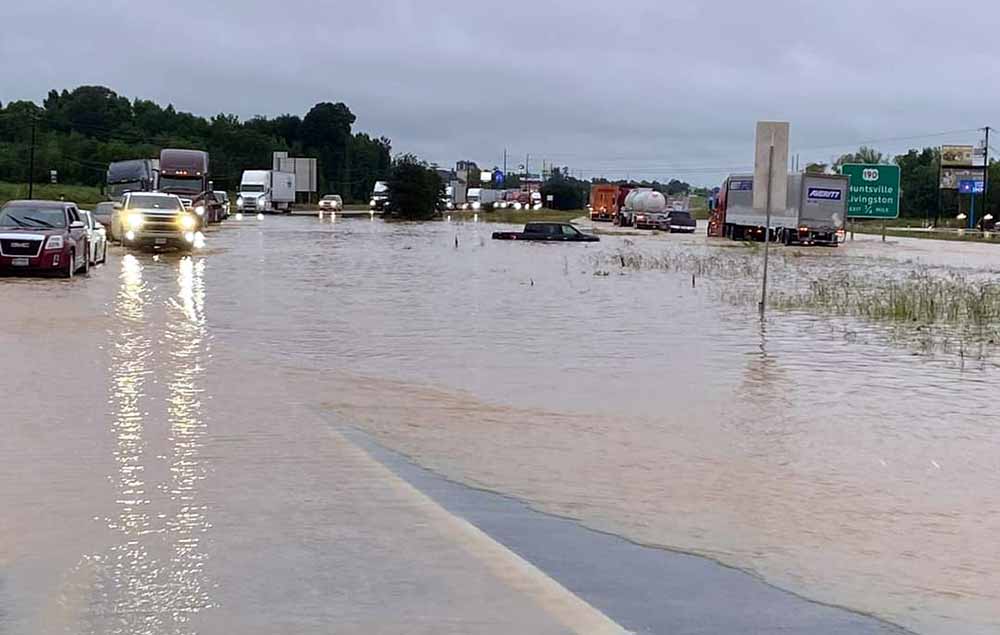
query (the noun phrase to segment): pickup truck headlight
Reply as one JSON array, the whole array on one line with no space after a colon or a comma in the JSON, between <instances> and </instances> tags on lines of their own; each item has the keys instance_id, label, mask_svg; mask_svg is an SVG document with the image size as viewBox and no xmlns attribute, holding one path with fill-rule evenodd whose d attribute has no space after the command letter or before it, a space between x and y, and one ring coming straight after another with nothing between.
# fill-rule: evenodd
<instances>
[{"instance_id":1,"label":"pickup truck headlight","mask_svg":"<svg viewBox=\"0 0 1000 635\"><path fill-rule=\"evenodd\" d=\"M60 250L64 248L64 240L62 236L50 236L47 240L45 248L47 250Z\"/></svg>"},{"instance_id":2,"label":"pickup truck headlight","mask_svg":"<svg viewBox=\"0 0 1000 635\"><path fill-rule=\"evenodd\" d=\"M189 214L184 214L179 217L179 224L181 229L186 232L190 232L194 230L197 226L197 221L195 217Z\"/></svg>"},{"instance_id":3,"label":"pickup truck headlight","mask_svg":"<svg viewBox=\"0 0 1000 635\"><path fill-rule=\"evenodd\" d=\"M127 224L130 229L134 231L140 229L143 225L145 221L142 215L137 213L133 213L127 216Z\"/></svg>"},{"instance_id":4,"label":"pickup truck headlight","mask_svg":"<svg viewBox=\"0 0 1000 635\"><path fill-rule=\"evenodd\" d=\"M205 212L205 207L202 205L198 205L194 210L195 214L199 216L204 216Z\"/></svg>"}]
</instances>

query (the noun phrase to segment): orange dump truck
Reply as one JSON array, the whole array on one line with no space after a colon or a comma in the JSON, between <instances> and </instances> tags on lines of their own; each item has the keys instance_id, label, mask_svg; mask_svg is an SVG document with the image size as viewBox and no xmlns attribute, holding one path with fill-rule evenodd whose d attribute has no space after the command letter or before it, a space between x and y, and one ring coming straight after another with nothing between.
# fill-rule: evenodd
<instances>
[{"instance_id":1,"label":"orange dump truck","mask_svg":"<svg viewBox=\"0 0 1000 635\"><path fill-rule=\"evenodd\" d=\"M621 188L617 185L607 184L592 185L590 197L590 216L592 221L612 221L617 213L619 208L619 193Z\"/></svg>"}]
</instances>

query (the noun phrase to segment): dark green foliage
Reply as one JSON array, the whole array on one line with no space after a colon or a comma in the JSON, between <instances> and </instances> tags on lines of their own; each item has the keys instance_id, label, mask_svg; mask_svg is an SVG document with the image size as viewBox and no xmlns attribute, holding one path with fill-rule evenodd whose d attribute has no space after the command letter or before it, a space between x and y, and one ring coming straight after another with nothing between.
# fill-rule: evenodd
<instances>
[{"instance_id":1,"label":"dark green foliage","mask_svg":"<svg viewBox=\"0 0 1000 635\"><path fill-rule=\"evenodd\" d=\"M551 177L546 181L541 190L542 199L546 208L558 210L575 210L582 209L589 197L590 186L588 182L578 180L574 178L565 176L560 171L554 171ZM548 196L553 196L553 200L549 202Z\"/></svg>"},{"instance_id":2,"label":"dark green foliage","mask_svg":"<svg viewBox=\"0 0 1000 635\"><path fill-rule=\"evenodd\" d=\"M394 160L387 183L389 190L389 214L393 217L409 220L426 220L436 217L439 213L440 203L444 193L444 184L436 171L412 155L403 155Z\"/></svg>"},{"instance_id":3,"label":"dark green foliage","mask_svg":"<svg viewBox=\"0 0 1000 635\"><path fill-rule=\"evenodd\" d=\"M28 181L28 157L32 119L36 121L35 181L48 181L49 170L57 170L62 184L102 185L108 163L119 160L157 157L163 147L203 149L210 153L212 177L217 188L235 190L244 169L270 169L273 151L288 151L294 156L310 156L320 159L320 194L340 193L347 202L367 201L375 181L385 179L390 168L391 141L350 131L355 118L345 104L324 102L313 107L304 119L287 113L271 119L258 116L242 123L234 114L220 114L208 119L141 99L131 101L102 86L82 86L70 91L50 91L41 107L26 101L14 101L0 108L0 180L21 183Z\"/></svg>"}]
</instances>

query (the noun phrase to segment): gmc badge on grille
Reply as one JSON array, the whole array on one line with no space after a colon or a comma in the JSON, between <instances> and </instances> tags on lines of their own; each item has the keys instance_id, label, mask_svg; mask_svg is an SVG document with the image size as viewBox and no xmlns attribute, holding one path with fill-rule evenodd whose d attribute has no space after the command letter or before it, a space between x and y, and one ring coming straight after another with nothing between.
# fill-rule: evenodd
<instances>
[{"instance_id":1,"label":"gmc badge on grille","mask_svg":"<svg viewBox=\"0 0 1000 635\"><path fill-rule=\"evenodd\" d=\"M27 249L31 247L31 244L27 242L11 242L9 246L13 249Z\"/></svg>"}]
</instances>

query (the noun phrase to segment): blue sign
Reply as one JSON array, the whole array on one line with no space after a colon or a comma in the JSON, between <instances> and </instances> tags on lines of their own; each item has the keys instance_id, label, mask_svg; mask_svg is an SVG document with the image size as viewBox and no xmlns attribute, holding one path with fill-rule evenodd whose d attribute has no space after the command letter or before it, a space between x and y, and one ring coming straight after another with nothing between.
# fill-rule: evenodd
<instances>
[{"instance_id":1,"label":"blue sign","mask_svg":"<svg viewBox=\"0 0 1000 635\"><path fill-rule=\"evenodd\" d=\"M494 183L499 186L503 185L505 177L503 172L500 170L496 170L494 173Z\"/></svg>"},{"instance_id":2,"label":"blue sign","mask_svg":"<svg viewBox=\"0 0 1000 635\"><path fill-rule=\"evenodd\" d=\"M984 180L961 180L959 183L959 193L964 194L980 194L984 193Z\"/></svg>"},{"instance_id":3,"label":"blue sign","mask_svg":"<svg viewBox=\"0 0 1000 635\"><path fill-rule=\"evenodd\" d=\"M838 189L811 187L808 191L807 195L809 199L840 201L842 197L842 192Z\"/></svg>"}]
</instances>

